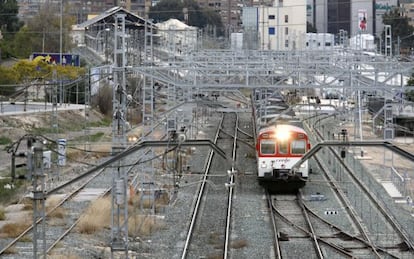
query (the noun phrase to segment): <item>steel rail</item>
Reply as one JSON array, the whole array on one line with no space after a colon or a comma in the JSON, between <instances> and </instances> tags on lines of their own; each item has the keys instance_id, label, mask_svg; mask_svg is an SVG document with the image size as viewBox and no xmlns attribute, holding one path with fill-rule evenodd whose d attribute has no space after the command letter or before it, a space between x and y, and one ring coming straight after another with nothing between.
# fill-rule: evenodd
<instances>
[{"instance_id":1,"label":"steel rail","mask_svg":"<svg viewBox=\"0 0 414 259\"><path fill-rule=\"evenodd\" d=\"M235 174L235 166L237 146L237 137L239 121L239 118L237 113L235 113L236 117L235 128L235 132L233 137L232 158L232 165L230 174L229 185L229 189L227 207L226 228L225 234L224 255L224 259L228 259L229 246L230 232L232 212L233 188L234 183L235 179L234 172Z\"/></svg>"},{"instance_id":2,"label":"steel rail","mask_svg":"<svg viewBox=\"0 0 414 259\"><path fill-rule=\"evenodd\" d=\"M357 185L362 189L369 199L381 213L385 216L386 220L390 223L403 240L410 250L414 250L414 242L410 238L405 232L404 230L394 217L387 211L383 207L379 202L369 190L355 174L346 164L335 151L331 146L329 148L341 165L348 173ZM389 142L383 141L383 146L388 148L393 151L413 161L414 161L414 155L396 146ZM321 133L316 129L315 129L320 138L323 139ZM339 191L338 186L337 186L336 190Z\"/></svg>"},{"instance_id":3,"label":"steel rail","mask_svg":"<svg viewBox=\"0 0 414 259\"><path fill-rule=\"evenodd\" d=\"M312 235L313 234L309 231L300 226L299 226L290 220L285 216L275 207L273 203L271 203L271 209L283 220L291 226L301 231L311 237ZM322 237L315 235L315 238L320 242L322 242L327 245L333 248L339 252L350 258L351 258L355 257L349 252L345 249L331 242L324 240Z\"/></svg>"},{"instance_id":4,"label":"steel rail","mask_svg":"<svg viewBox=\"0 0 414 259\"><path fill-rule=\"evenodd\" d=\"M63 199L54 207L46 213L44 217L39 218L36 222L36 224L39 224L46 217L55 210L61 206L67 201L73 197L77 194L88 184L94 179L102 173L104 172L104 169L100 169L102 170L100 171L94 175L89 179L83 183L75 190L68 195ZM34 224L32 224L25 230L1 250L0 251L0 255L4 254L4 252L15 244L24 236L32 230L34 226Z\"/></svg>"},{"instance_id":5,"label":"steel rail","mask_svg":"<svg viewBox=\"0 0 414 259\"><path fill-rule=\"evenodd\" d=\"M356 240L362 243L367 246L370 246L369 242L366 240L356 235L351 234L346 231L345 231L338 226L328 221L320 216L310 208L304 203L303 204L303 205L307 211L315 217L319 219L319 220L340 232L340 233L353 240ZM377 250L381 252L386 254L392 258L398 259L399 257L396 256L392 254L388 251L383 248L379 247L377 247Z\"/></svg>"},{"instance_id":6,"label":"steel rail","mask_svg":"<svg viewBox=\"0 0 414 259\"><path fill-rule=\"evenodd\" d=\"M213 156L215 152L212 149L209 153L206 163L206 164L202 181L198 192L196 201L188 230L187 229L187 234L185 242L183 249L181 258L184 259L186 258L189 248L192 235L196 220L198 215L202 197L203 197L204 192L207 181L207 178L212 161ZM222 117L219 123L216 134L214 138L214 143L218 143L217 142L224 118L224 114L222 114Z\"/></svg>"},{"instance_id":7,"label":"steel rail","mask_svg":"<svg viewBox=\"0 0 414 259\"><path fill-rule=\"evenodd\" d=\"M382 258L381 257L378 253L376 247L370 237L368 231L365 230L363 225L357 214L357 213L353 208L340 187L330 175L325 172L329 169L326 169L325 167L321 162L317 156L315 158L316 163L317 163L324 173L324 174L328 179L329 184L332 186L332 190L337 194L337 196L341 201L351 217L357 225L358 229L363 237L369 244L369 245L378 258Z\"/></svg>"},{"instance_id":8,"label":"steel rail","mask_svg":"<svg viewBox=\"0 0 414 259\"><path fill-rule=\"evenodd\" d=\"M65 237L72 231L74 227L78 224L82 217L78 217L78 219L63 233L47 248L46 253L47 254ZM109 187L100 195L97 197L100 198L106 196L112 189L112 187Z\"/></svg>"},{"instance_id":9,"label":"steel rail","mask_svg":"<svg viewBox=\"0 0 414 259\"><path fill-rule=\"evenodd\" d=\"M314 247L318 258L322 259L323 258L324 258L321 248L318 242L317 236L314 229L309 217L309 214L308 214L301 197L302 197L302 193L299 189L299 191L297 194L298 202L303 214L306 221L311 234L311 239L312 237Z\"/></svg>"},{"instance_id":10,"label":"steel rail","mask_svg":"<svg viewBox=\"0 0 414 259\"><path fill-rule=\"evenodd\" d=\"M271 215L270 215L272 223L272 228L274 235L274 241L275 255L277 259L282 259L281 249L279 241L279 233L275 219L275 213L273 209L271 208L273 207L272 203L272 199L271 195L267 192L266 191L266 196L269 210Z\"/></svg>"}]
</instances>

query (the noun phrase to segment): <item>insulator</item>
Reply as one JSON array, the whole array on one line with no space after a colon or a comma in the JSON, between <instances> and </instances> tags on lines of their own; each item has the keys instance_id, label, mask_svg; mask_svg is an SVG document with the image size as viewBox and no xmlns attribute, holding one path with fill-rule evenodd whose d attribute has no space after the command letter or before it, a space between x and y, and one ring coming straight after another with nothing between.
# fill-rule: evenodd
<instances>
[{"instance_id":1,"label":"insulator","mask_svg":"<svg viewBox=\"0 0 414 259\"><path fill-rule=\"evenodd\" d=\"M118 205L122 205L124 203L125 197L125 190L124 181L121 179L115 181L115 203Z\"/></svg>"}]
</instances>

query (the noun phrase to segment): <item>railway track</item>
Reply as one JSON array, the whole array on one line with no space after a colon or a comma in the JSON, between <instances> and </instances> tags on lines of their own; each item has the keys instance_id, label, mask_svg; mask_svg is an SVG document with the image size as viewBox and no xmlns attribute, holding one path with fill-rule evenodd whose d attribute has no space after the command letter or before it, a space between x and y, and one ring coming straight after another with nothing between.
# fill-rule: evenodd
<instances>
[{"instance_id":1,"label":"railway track","mask_svg":"<svg viewBox=\"0 0 414 259\"><path fill-rule=\"evenodd\" d=\"M94 174L88 179L78 186L71 192L63 197L58 203L45 213L45 221L41 217L36 223L37 229L44 228L45 230L45 237L46 245L43 251L43 244L37 244L38 255L44 252L48 253L64 238L72 231L79 222L81 215L92 201L79 201L75 199L82 190L91 189L95 190L97 193L96 198L102 197L108 194L111 189L111 178L105 175L105 170L103 169ZM35 226L32 224L21 233L17 237L7 241L2 247L0 251L1 258L34 258L33 243L34 241L33 230ZM60 209L64 211L70 210L70 216L65 217L65 220L61 220L59 224L56 224L54 215L54 213ZM97 187L95 183L97 181L102 184L102 183L107 182L106 187L104 186ZM79 208L76 210L71 210L73 203L77 203L76 208ZM14 250L12 254L8 254L10 250ZM102 179L97 179L102 176Z\"/></svg>"},{"instance_id":2,"label":"railway track","mask_svg":"<svg viewBox=\"0 0 414 259\"><path fill-rule=\"evenodd\" d=\"M84 180L75 182L73 179L57 187L66 193L52 208L47 208L45 214L45 221L42 217L36 221L36 226L38 230L44 229L45 238L39 237L36 245L37 255L34 254L34 239L33 232L37 233L40 231L34 231L35 225L31 224L15 238L11 238L0 242L0 254L1 258L32 258L42 256L44 252L49 255L57 245L71 234L80 221L83 214L89 207L93 201L106 196L110 194L112 189L112 176L113 170L110 163L97 171L87 176L83 175L79 178L84 178ZM124 165L129 175L140 164L142 159L148 152L148 150L140 150L133 156L129 156L127 160L135 160L128 165ZM56 222L56 214L61 214L63 210L66 213L63 220L59 220L58 225ZM161 125L159 122L152 130L144 134L144 136L149 136L153 130ZM81 197L84 190L86 198L79 200L78 197ZM131 185L136 179L136 175L132 178ZM41 240L45 240L45 243L40 243ZM73 189L69 192L69 188ZM165 138L165 135L160 138Z\"/></svg>"},{"instance_id":3,"label":"railway track","mask_svg":"<svg viewBox=\"0 0 414 259\"><path fill-rule=\"evenodd\" d=\"M275 236L274 249L276 258L296 258L304 254L308 254L313 258L398 258L385 249L381 248L373 248L371 243L362 238L361 235L355 235L331 223L311 210L303 199L303 196L300 191L297 195L267 195L268 203L271 209L273 230Z\"/></svg>"},{"instance_id":4,"label":"railway track","mask_svg":"<svg viewBox=\"0 0 414 259\"><path fill-rule=\"evenodd\" d=\"M226 259L228 255L230 241L232 198L234 179L234 174L228 175L227 171L222 159L214 157L214 153L212 150L208 155L203 177L199 188L186 239L181 258L197 258L205 256L218 256ZM214 138L213 142L221 148L228 154L232 154L233 160L236 155L237 130L238 120L237 114L233 114L224 113L221 119ZM230 172L234 172L234 164L229 164L228 168Z\"/></svg>"},{"instance_id":5,"label":"railway track","mask_svg":"<svg viewBox=\"0 0 414 259\"><path fill-rule=\"evenodd\" d=\"M360 172L360 177L341 155L341 150L336 149L331 147L316 155L315 160L325 180L340 203L339 208L344 208L349 217L356 229L356 234L349 234L348 237L354 239L358 237L360 242L369 248L372 258L410 258L414 255L413 242L399 223L395 215L391 213L379 198L374 195L370 189L373 186L368 186L364 181L368 176ZM316 127L314 127L315 137L315 141L323 141L324 137ZM364 170L361 165L358 170ZM340 229L342 234L347 232ZM369 214L363 213L369 210ZM357 256L360 253L356 252Z\"/></svg>"}]
</instances>

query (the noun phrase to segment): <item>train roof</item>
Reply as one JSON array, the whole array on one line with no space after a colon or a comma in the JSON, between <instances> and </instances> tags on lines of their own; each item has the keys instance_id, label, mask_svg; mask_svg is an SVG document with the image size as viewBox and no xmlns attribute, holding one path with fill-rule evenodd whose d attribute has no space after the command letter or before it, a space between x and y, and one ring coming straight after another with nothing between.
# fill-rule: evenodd
<instances>
[{"instance_id":1,"label":"train roof","mask_svg":"<svg viewBox=\"0 0 414 259\"><path fill-rule=\"evenodd\" d=\"M273 131L280 130L293 131L295 132L302 133L306 134L305 130L301 127L288 123L290 124L281 124L273 125L259 129L259 135L263 134L270 131L275 132Z\"/></svg>"}]
</instances>

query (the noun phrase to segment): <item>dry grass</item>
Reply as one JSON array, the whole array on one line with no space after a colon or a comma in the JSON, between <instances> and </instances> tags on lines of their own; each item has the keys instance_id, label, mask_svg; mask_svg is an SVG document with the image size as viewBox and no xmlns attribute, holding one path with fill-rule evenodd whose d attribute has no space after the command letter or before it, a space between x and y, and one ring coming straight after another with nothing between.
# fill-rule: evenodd
<instances>
[{"instance_id":1,"label":"dry grass","mask_svg":"<svg viewBox=\"0 0 414 259\"><path fill-rule=\"evenodd\" d=\"M54 253L49 256L46 258L53 259L78 259L82 258L77 255L71 254L70 253L68 254L56 254Z\"/></svg>"},{"instance_id":2,"label":"dry grass","mask_svg":"<svg viewBox=\"0 0 414 259\"><path fill-rule=\"evenodd\" d=\"M32 199L31 199L27 197L24 198L19 202L24 205L23 208L23 210L33 210L33 203Z\"/></svg>"},{"instance_id":3,"label":"dry grass","mask_svg":"<svg viewBox=\"0 0 414 259\"><path fill-rule=\"evenodd\" d=\"M138 207L146 209L150 209L153 205L154 202L156 212L161 210L164 207L169 204L170 198L168 193L167 192L163 192L157 196L154 201L148 198L141 199L141 193L135 194L130 195L129 197L128 204L134 207Z\"/></svg>"},{"instance_id":4,"label":"dry grass","mask_svg":"<svg viewBox=\"0 0 414 259\"><path fill-rule=\"evenodd\" d=\"M102 229L110 226L111 222L111 200L109 196L105 198L100 198L93 202L86 212L82 217L78 224L77 229L80 233L87 234L92 234Z\"/></svg>"},{"instance_id":5,"label":"dry grass","mask_svg":"<svg viewBox=\"0 0 414 259\"><path fill-rule=\"evenodd\" d=\"M17 249L13 246L9 248L4 251L4 254L16 254L17 253Z\"/></svg>"},{"instance_id":6,"label":"dry grass","mask_svg":"<svg viewBox=\"0 0 414 259\"><path fill-rule=\"evenodd\" d=\"M56 218L63 219L65 217L66 213L65 209L61 207L58 208L48 214L48 217L52 218Z\"/></svg>"},{"instance_id":7,"label":"dry grass","mask_svg":"<svg viewBox=\"0 0 414 259\"><path fill-rule=\"evenodd\" d=\"M82 159L85 155L85 152L81 150L75 149L67 149L67 158L70 160L78 161ZM80 147L76 147L80 149L82 148Z\"/></svg>"},{"instance_id":8,"label":"dry grass","mask_svg":"<svg viewBox=\"0 0 414 259\"><path fill-rule=\"evenodd\" d=\"M63 199L62 196L50 196L46 201L46 211L50 212L49 211L57 206L61 201ZM57 218L61 219L65 217L66 211L64 208L60 207L59 207L52 211L48 214L48 217L53 218Z\"/></svg>"},{"instance_id":9,"label":"dry grass","mask_svg":"<svg viewBox=\"0 0 414 259\"><path fill-rule=\"evenodd\" d=\"M211 233L209 235L208 243L214 245L221 244L222 242L221 240L223 239L222 234L215 232Z\"/></svg>"},{"instance_id":10,"label":"dry grass","mask_svg":"<svg viewBox=\"0 0 414 259\"><path fill-rule=\"evenodd\" d=\"M165 226L164 222L156 217L151 216L147 215L134 215L129 218L128 223L128 235L131 236L140 236L142 235L147 236L156 231L164 228Z\"/></svg>"},{"instance_id":11,"label":"dry grass","mask_svg":"<svg viewBox=\"0 0 414 259\"><path fill-rule=\"evenodd\" d=\"M231 247L235 249L238 249L243 248L248 246L248 244L247 240L235 240L231 242Z\"/></svg>"},{"instance_id":12,"label":"dry grass","mask_svg":"<svg viewBox=\"0 0 414 259\"><path fill-rule=\"evenodd\" d=\"M0 236L8 237L10 238L14 238L21 234L24 230L31 225L32 221L31 219L25 218L27 219L22 219L18 222L10 223L5 224L0 230Z\"/></svg>"},{"instance_id":13,"label":"dry grass","mask_svg":"<svg viewBox=\"0 0 414 259\"><path fill-rule=\"evenodd\" d=\"M6 218L6 216L4 208L0 207L0 220L5 220Z\"/></svg>"},{"instance_id":14,"label":"dry grass","mask_svg":"<svg viewBox=\"0 0 414 259\"><path fill-rule=\"evenodd\" d=\"M223 255L221 254L215 254L211 255L209 255L208 254L207 259L219 259L223 258Z\"/></svg>"},{"instance_id":15,"label":"dry grass","mask_svg":"<svg viewBox=\"0 0 414 259\"><path fill-rule=\"evenodd\" d=\"M93 158L97 159L108 156L110 153L112 148L112 144L110 143L102 144L104 143L99 143L95 144L91 144L91 151L95 152L93 154L94 157Z\"/></svg>"}]
</instances>

